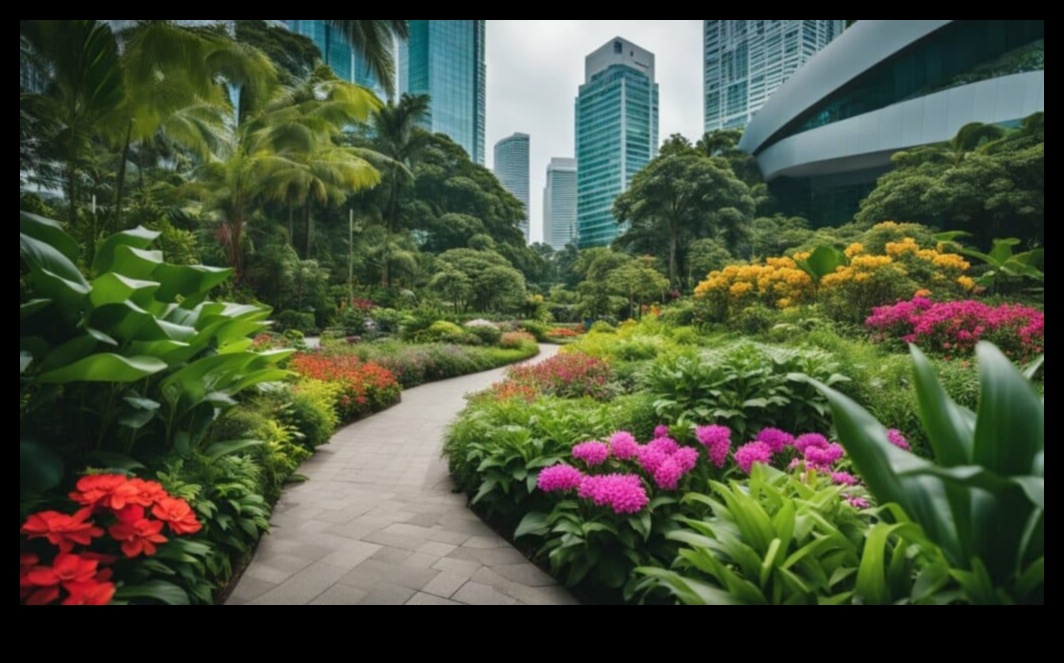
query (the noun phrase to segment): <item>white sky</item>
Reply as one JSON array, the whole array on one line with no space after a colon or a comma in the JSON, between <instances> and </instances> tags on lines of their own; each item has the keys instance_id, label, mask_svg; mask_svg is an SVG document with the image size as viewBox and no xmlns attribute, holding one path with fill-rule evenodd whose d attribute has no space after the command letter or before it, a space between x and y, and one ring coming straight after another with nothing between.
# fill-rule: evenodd
<instances>
[{"instance_id":1,"label":"white sky","mask_svg":"<svg viewBox=\"0 0 1064 663\"><path fill-rule=\"evenodd\" d=\"M531 240L542 241L542 207L547 165L552 157L575 157L574 101L584 77L584 60L586 56L615 37L623 37L654 53L660 93L660 134L662 141L675 132L694 140L702 136L703 106L702 20L589 21L531 20L487 20L488 105L487 110L487 166L493 168L494 144L501 139L518 132L531 135Z\"/></svg>"}]
</instances>

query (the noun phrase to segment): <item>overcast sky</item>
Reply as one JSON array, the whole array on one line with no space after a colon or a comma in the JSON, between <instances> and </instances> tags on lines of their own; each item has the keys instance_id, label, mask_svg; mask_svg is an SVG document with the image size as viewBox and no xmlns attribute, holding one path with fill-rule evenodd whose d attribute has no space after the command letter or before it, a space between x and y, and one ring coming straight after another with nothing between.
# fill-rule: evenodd
<instances>
[{"instance_id":1,"label":"overcast sky","mask_svg":"<svg viewBox=\"0 0 1064 663\"><path fill-rule=\"evenodd\" d=\"M488 107L487 112L487 166L493 168L494 144L513 133L528 133L531 137L531 237L533 242L542 240L542 207L547 165L552 157L575 157L574 102L584 76L584 60L587 55L617 36L625 38L655 54L661 106L660 135L663 140L673 133L681 133L694 140L701 136L703 124L702 79L702 20L655 20L631 21L487 20Z\"/></svg>"}]
</instances>

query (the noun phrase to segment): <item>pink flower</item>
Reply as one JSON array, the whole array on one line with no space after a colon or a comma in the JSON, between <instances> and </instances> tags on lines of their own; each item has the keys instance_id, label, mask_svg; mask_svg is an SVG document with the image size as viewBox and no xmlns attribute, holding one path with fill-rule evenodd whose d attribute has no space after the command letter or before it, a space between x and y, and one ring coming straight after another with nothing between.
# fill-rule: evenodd
<instances>
[{"instance_id":1,"label":"pink flower","mask_svg":"<svg viewBox=\"0 0 1064 663\"><path fill-rule=\"evenodd\" d=\"M822 471L830 471L833 466L845 455L845 451L840 445L834 444L829 444L824 448L810 446L805 449L804 455L806 460L810 467Z\"/></svg>"},{"instance_id":2,"label":"pink flower","mask_svg":"<svg viewBox=\"0 0 1064 663\"><path fill-rule=\"evenodd\" d=\"M670 458L662 463L654 474L654 480L659 489L666 490L676 490L680 481L685 474L674 459Z\"/></svg>"},{"instance_id":3,"label":"pink flower","mask_svg":"<svg viewBox=\"0 0 1064 663\"><path fill-rule=\"evenodd\" d=\"M857 497L850 497L846 499L848 504L856 509L860 510L864 510L870 508L870 504L866 499Z\"/></svg>"},{"instance_id":4,"label":"pink flower","mask_svg":"<svg viewBox=\"0 0 1064 663\"><path fill-rule=\"evenodd\" d=\"M891 444L900 449L911 452L911 445L904 435L899 430L892 429L888 431L888 439Z\"/></svg>"},{"instance_id":5,"label":"pink flower","mask_svg":"<svg viewBox=\"0 0 1064 663\"><path fill-rule=\"evenodd\" d=\"M605 443L594 441L580 444L573 448L572 453L573 458L582 461L590 467L596 467L605 463L610 458L610 449Z\"/></svg>"},{"instance_id":6,"label":"pink flower","mask_svg":"<svg viewBox=\"0 0 1064 663\"><path fill-rule=\"evenodd\" d=\"M732 433L729 428L721 426L709 426L696 428L696 437L706 449L711 462L718 468L723 468L731 451L732 446L731 437Z\"/></svg>"},{"instance_id":7,"label":"pink flower","mask_svg":"<svg viewBox=\"0 0 1064 663\"><path fill-rule=\"evenodd\" d=\"M858 480L851 474L843 472L832 473L832 480L834 484L844 486L852 487L858 485Z\"/></svg>"},{"instance_id":8,"label":"pink flower","mask_svg":"<svg viewBox=\"0 0 1064 663\"><path fill-rule=\"evenodd\" d=\"M657 448L648 445L639 447L637 454L638 461L644 470L648 475L653 476L663 463L669 459L669 455Z\"/></svg>"},{"instance_id":9,"label":"pink flower","mask_svg":"<svg viewBox=\"0 0 1064 663\"><path fill-rule=\"evenodd\" d=\"M663 453L667 456L671 456L679 450L679 445L676 441L669 438L659 438L649 443L649 447Z\"/></svg>"},{"instance_id":10,"label":"pink flower","mask_svg":"<svg viewBox=\"0 0 1064 663\"><path fill-rule=\"evenodd\" d=\"M673 455L671 459L681 470L685 475L694 470L698 463L699 457L699 453L694 449L687 447L682 447Z\"/></svg>"},{"instance_id":11,"label":"pink flower","mask_svg":"<svg viewBox=\"0 0 1064 663\"><path fill-rule=\"evenodd\" d=\"M750 474L754 464L770 464L772 459L772 449L766 444L762 442L752 442L736 450L735 460L740 469L746 474Z\"/></svg>"},{"instance_id":12,"label":"pink flower","mask_svg":"<svg viewBox=\"0 0 1064 663\"><path fill-rule=\"evenodd\" d=\"M575 468L565 465L558 465L543 470L539 476L537 485L540 490L547 493L568 492L579 489L584 479L583 474Z\"/></svg>"},{"instance_id":13,"label":"pink flower","mask_svg":"<svg viewBox=\"0 0 1064 663\"><path fill-rule=\"evenodd\" d=\"M824 449L828 447L830 443L824 435L816 434L807 434L800 437L795 441L793 446L799 454L805 455L806 450L810 447Z\"/></svg>"},{"instance_id":14,"label":"pink flower","mask_svg":"<svg viewBox=\"0 0 1064 663\"><path fill-rule=\"evenodd\" d=\"M668 426L660 425L655 428L654 435L655 438L667 438L670 434L670 430Z\"/></svg>"},{"instance_id":15,"label":"pink flower","mask_svg":"<svg viewBox=\"0 0 1064 663\"><path fill-rule=\"evenodd\" d=\"M636 438L630 433L622 431L613 435L609 440L611 453L616 460L626 461L636 457L639 447Z\"/></svg>"},{"instance_id":16,"label":"pink flower","mask_svg":"<svg viewBox=\"0 0 1064 663\"><path fill-rule=\"evenodd\" d=\"M579 491L579 497L590 501L599 506L611 508L617 515L629 515L639 513L650 503L641 479L634 475L607 475L586 477L581 484Z\"/></svg>"},{"instance_id":17,"label":"pink flower","mask_svg":"<svg viewBox=\"0 0 1064 663\"><path fill-rule=\"evenodd\" d=\"M775 455L783 452L785 448L794 444L795 438L791 435L777 429L770 428L761 431L758 436L757 441L767 444L772 450Z\"/></svg>"}]
</instances>

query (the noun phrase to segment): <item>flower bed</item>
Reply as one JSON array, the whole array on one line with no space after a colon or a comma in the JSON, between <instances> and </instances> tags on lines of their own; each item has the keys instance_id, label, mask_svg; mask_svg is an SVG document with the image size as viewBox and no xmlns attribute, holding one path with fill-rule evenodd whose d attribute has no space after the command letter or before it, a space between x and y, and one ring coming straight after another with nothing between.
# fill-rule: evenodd
<instances>
[{"instance_id":1,"label":"flower bed","mask_svg":"<svg viewBox=\"0 0 1064 663\"><path fill-rule=\"evenodd\" d=\"M353 356L326 355L321 353L298 354L292 361L290 368L304 377L337 385L342 388L337 401L337 414L342 422L351 422L388 408L398 403L401 398L401 387L392 372L372 362L364 362Z\"/></svg>"},{"instance_id":2,"label":"flower bed","mask_svg":"<svg viewBox=\"0 0 1064 663\"><path fill-rule=\"evenodd\" d=\"M590 397L598 399L607 398L610 392L611 371L608 362L580 353L559 354L559 355L534 365L519 366L510 370L507 376L507 382L525 390L534 390L537 394L574 398Z\"/></svg>"}]
</instances>

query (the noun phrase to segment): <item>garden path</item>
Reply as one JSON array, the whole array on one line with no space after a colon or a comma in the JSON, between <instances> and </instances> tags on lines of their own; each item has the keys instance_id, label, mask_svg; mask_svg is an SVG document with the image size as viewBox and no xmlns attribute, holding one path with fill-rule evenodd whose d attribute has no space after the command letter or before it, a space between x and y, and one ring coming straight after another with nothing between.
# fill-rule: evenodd
<instances>
[{"instance_id":1,"label":"garden path","mask_svg":"<svg viewBox=\"0 0 1064 663\"><path fill-rule=\"evenodd\" d=\"M309 481L287 490L272 517L273 530L261 543L253 561L229 599L231 605L576 605L572 596L493 531L468 508L465 495L455 495L446 462L440 456L447 427L465 406L464 395L483 389L500 380L504 370L495 370L404 391L402 404L343 429L299 470ZM536 362L553 356L559 348L545 345Z\"/></svg>"}]
</instances>

